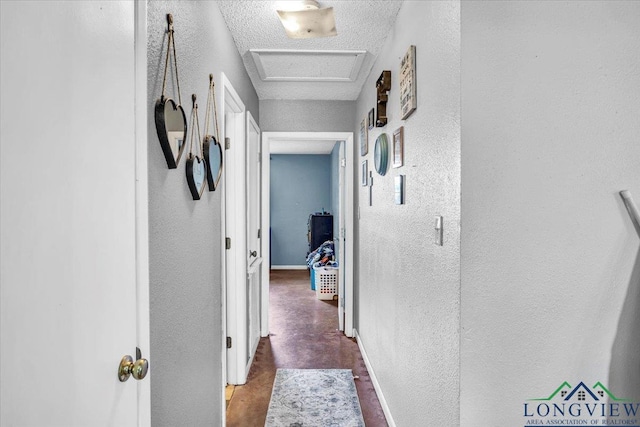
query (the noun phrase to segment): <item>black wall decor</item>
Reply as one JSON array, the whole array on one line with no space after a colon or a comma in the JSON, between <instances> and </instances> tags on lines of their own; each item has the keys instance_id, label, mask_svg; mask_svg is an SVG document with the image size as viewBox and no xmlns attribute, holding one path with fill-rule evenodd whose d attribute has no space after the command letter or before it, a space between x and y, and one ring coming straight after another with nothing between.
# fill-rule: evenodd
<instances>
[{"instance_id":1,"label":"black wall decor","mask_svg":"<svg viewBox=\"0 0 640 427\"><path fill-rule=\"evenodd\" d=\"M204 159L193 152L194 141L197 141L196 145L198 150L202 150L198 116L198 106L196 102L196 95L193 93L192 98L193 105L190 123L191 127L190 144L190 149L185 168L187 181L193 200L200 200L206 184L206 174L207 167ZM196 135L196 128L197 130L197 138Z\"/></svg>"},{"instance_id":2,"label":"black wall decor","mask_svg":"<svg viewBox=\"0 0 640 427\"><path fill-rule=\"evenodd\" d=\"M168 28L168 42L161 98L156 101L154 119L159 140L169 169L176 169L186 145L187 127L186 115L181 105L181 99L174 39L173 18L171 14L167 14ZM165 96L167 76L167 72L169 67L169 57L172 50L173 54L177 89L178 93L178 103Z\"/></svg>"},{"instance_id":3,"label":"black wall decor","mask_svg":"<svg viewBox=\"0 0 640 427\"><path fill-rule=\"evenodd\" d=\"M386 126L387 122L386 106L388 99L388 94L391 88L391 71L387 70L384 70L376 82L377 96L377 104L376 123L376 127L382 127Z\"/></svg>"},{"instance_id":4,"label":"black wall decor","mask_svg":"<svg viewBox=\"0 0 640 427\"><path fill-rule=\"evenodd\" d=\"M215 85L213 79L213 74L209 74L209 90L207 102L207 106L205 120L205 134L203 142L202 152L207 165L207 179L209 191L213 191L217 188L222 174L223 160L223 151L220 143L215 94ZM213 116L216 136L213 135L213 132L209 133L209 124L212 114Z\"/></svg>"}]
</instances>

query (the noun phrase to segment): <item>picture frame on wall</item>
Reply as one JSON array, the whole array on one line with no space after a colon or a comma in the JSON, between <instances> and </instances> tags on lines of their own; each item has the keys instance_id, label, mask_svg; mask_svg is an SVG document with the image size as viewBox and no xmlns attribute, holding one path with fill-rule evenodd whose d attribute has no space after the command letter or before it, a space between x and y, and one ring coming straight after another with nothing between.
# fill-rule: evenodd
<instances>
[{"instance_id":1,"label":"picture frame on wall","mask_svg":"<svg viewBox=\"0 0 640 427\"><path fill-rule=\"evenodd\" d=\"M360 127L360 154L361 156L365 156L368 152L368 140L366 118L362 120Z\"/></svg>"},{"instance_id":2,"label":"picture frame on wall","mask_svg":"<svg viewBox=\"0 0 640 427\"><path fill-rule=\"evenodd\" d=\"M369 179L368 170L368 164L367 160L362 161L361 174L361 185L364 186L368 186L368 177Z\"/></svg>"},{"instance_id":3,"label":"picture frame on wall","mask_svg":"<svg viewBox=\"0 0 640 427\"><path fill-rule=\"evenodd\" d=\"M394 131L393 136L393 144L392 148L393 156L393 160L392 167L397 168L403 166L404 160L403 158L404 156L403 126Z\"/></svg>"},{"instance_id":4,"label":"picture frame on wall","mask_svg":"<svg viewBox=\"0 0 640 427\"><path fill-rule=\"evenodd\" d=\"M369 111L368 116L367 123L367 127L370 131L375 125L375 108L373 108Z\"/></svg>"},{"instance_id":5,"label":"picture frame on wall","mask_svg":"<svg viewBox=\"0 0 640 427\"><path fill-rule=\"evenodd\" d=\"M417 107L417 101L416 97L417 93L416 88L416 45L411 45L401 61L400 68L400 84L401 118L403 120L409 117Z\"/></svg>"}]
</instances>

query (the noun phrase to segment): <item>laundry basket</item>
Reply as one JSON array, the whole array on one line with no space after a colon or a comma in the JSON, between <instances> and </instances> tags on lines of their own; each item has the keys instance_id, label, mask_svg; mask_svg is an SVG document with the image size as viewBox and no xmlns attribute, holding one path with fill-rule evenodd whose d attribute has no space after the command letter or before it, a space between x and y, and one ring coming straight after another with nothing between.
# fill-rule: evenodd
<instances>
[{"instance_id":1,"label":"laundry basket","mask_svg":"<svg viewBox=\"0 0 640 427\"><path fill-rule=\"evenodd\" d=\"M311 290L314 291L316 290L315 281L315 270L312 268L311 267L310 274L310 278Z\"/></svg>"},{"instance_id":2,"label":"laundry basket","mask_svg":"<svg viewBox=\"0 0 640 427\"><path fill-rule=\"evenodd\" d=\"M314 281L317 298L321 300L332 300L334 296L338 294L339 271L339 267L324 266L314 267L315 280Z\"/></svg>"}]
</instances>

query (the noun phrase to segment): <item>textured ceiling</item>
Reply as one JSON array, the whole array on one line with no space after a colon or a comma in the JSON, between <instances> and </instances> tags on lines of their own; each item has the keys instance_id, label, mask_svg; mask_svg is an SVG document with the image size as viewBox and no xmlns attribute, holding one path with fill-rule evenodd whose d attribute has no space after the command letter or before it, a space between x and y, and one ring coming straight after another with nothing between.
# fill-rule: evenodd
<instances>
[{"instance_id":1,"label":"textured ceiling","mask_svg":"<svg viewBox=\"0 0 640 427\"><path fill-rule=\"evenodd\" d=\"M277 15L277 1L263 1L236 0L217 2L260 99L327 100L353 100L357 98L379 52L394 23L402 2L401 0L360 0L320 1L320 7L333 7L338 35L334 37L307 39L288 39ZM253 56L250 51L255 49L302 50L307 52L307 56L299 59L303 64L297 68L302 70L313 68L303 65L309 60L308 51L366 51L359 72L353 81L306 81L305 77L312 77L317 80L323 76L331 77L335 75L332 68L344 65L338 62L333 65L330 58L319 62L320 66L314 66L312 76L297 76L299 81L262 81ZM336 57L336 61L345 61L339 57Z\"/></svg>"}]
</instances>

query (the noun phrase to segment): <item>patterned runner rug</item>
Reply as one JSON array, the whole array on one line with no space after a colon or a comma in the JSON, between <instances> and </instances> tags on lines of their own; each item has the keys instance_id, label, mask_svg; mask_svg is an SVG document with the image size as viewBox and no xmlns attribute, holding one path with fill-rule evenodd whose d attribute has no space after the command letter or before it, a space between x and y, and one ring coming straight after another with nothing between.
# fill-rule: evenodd
<instances>
[{"instance_id":1,"label":"patterned runner rug","mask_svg":"<svg viewBox=\"0 0 640 427\"><path fill-rule=\"evenodd\" d=\"M320 427L329 426L352 427L365 427L357 394L352 371L344 369L278 369L276 375L266 420L265 427Z\"/></svg>"}]
</instances>

